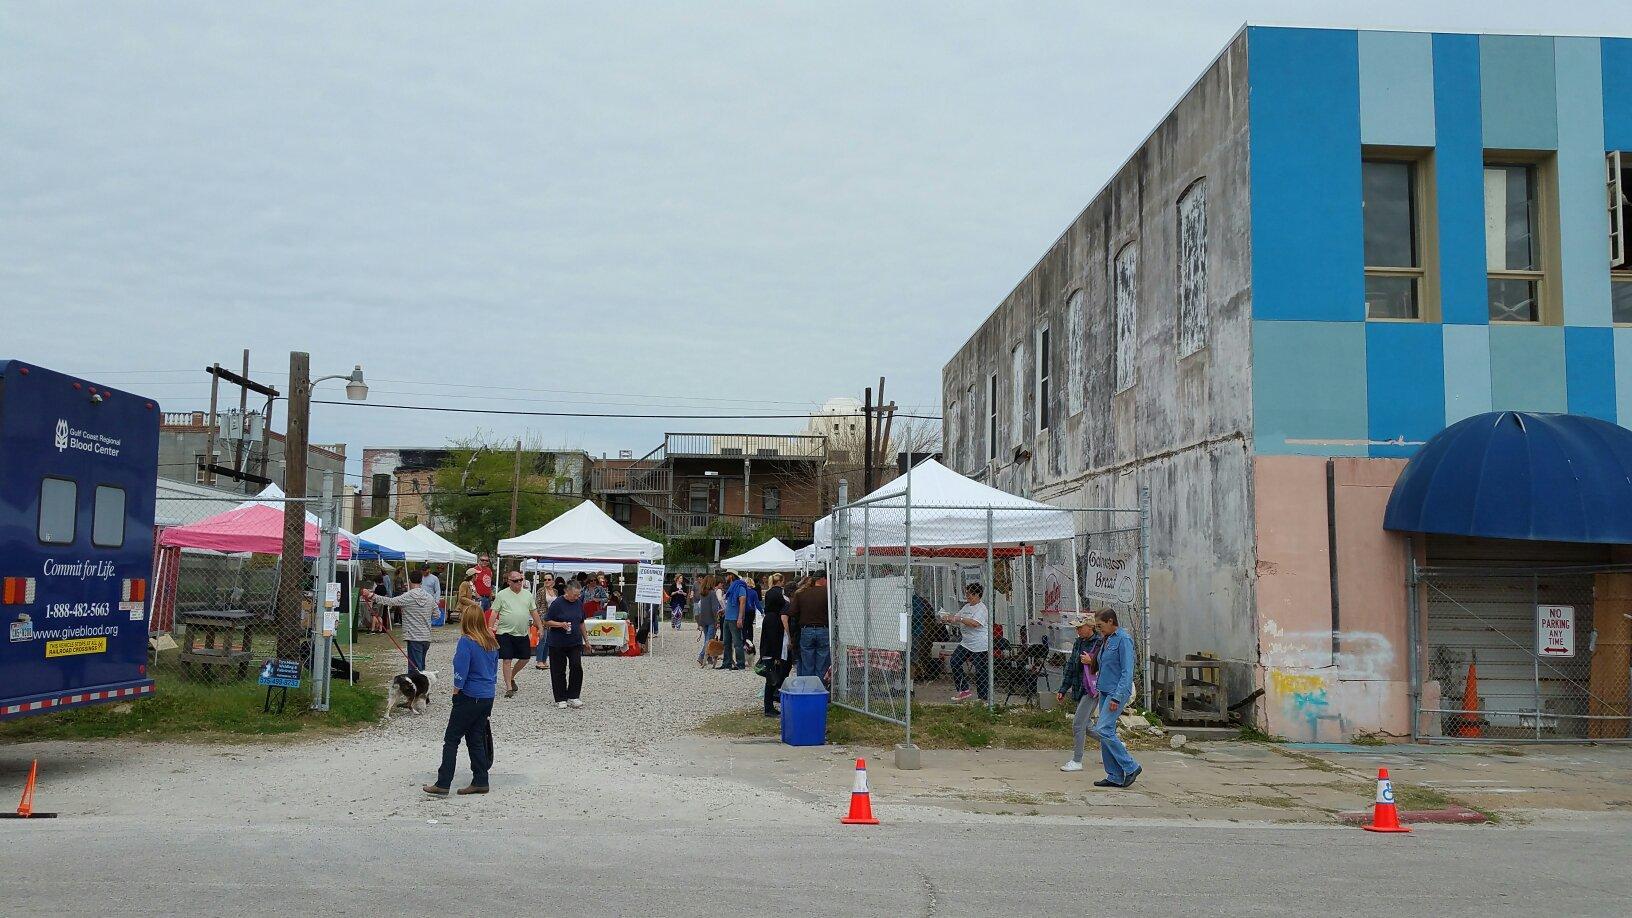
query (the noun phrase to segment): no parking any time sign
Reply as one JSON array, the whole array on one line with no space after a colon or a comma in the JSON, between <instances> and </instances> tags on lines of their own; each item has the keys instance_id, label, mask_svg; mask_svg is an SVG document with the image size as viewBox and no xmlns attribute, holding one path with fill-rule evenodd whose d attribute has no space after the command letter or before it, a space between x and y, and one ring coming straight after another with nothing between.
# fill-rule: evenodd
<instances>
[{"instance_id":1,"label":"no parking any time sign","mask_svg":"<svg viewBox=\"0 0 1632 918\"><path fill-rule=\"evenodd\" d=\"M1575 610L1574 606L1552 605L1537 605L1537 655L1546 658L1573 658L1575 654Z\"/></svg>"}]
</instances>

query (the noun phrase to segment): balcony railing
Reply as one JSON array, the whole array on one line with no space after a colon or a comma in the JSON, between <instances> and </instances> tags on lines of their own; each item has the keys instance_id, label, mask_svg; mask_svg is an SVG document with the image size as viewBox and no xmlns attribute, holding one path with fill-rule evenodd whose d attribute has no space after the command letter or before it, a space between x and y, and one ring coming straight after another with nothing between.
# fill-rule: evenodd
<instances>
[{"instance_id":1,"label":"balcony railing","mask_svg":"<svg viewBox=\"0 0 1632 918\"><path fill-rule=\"evenodd\" d=\"M668 494L672 486L672 470L665 468L638 467L634 468L596 467L592 472L591 485L593 493L610 494Z\"/></svg>"},{"instance_id":2,"label":"balcony railing","mask_svg":"<svg viewBox=\"0 0 1632 918\"><path fill-rule=\"evenodd\" d=\"M759 435L737 434L669 433L665 439L665 453L670 458L683 457L806 460L820 461L825 458L826 440L823 436L805 435Z\"/></svg>"},{"instance_id":3,"label":"balcony railing","mask_svg":"<svg viewBox=\"0 0 1632 918\"><path fill-rule=\"evenodd\" d=\"M751 532L765 525L787 526L793 537L799 539L812 538L813 521L807 518L748 516L701 512L676 511L669 518L668 534L672 537L703 534L712 524L723 523L718 529L727 529L739 532Z\"/></svg>"}]
</instances>

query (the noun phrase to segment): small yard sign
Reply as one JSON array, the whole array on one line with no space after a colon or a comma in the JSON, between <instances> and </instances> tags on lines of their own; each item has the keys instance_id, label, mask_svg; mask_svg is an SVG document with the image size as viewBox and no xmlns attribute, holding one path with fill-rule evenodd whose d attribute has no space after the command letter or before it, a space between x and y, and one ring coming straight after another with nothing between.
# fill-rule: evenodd
<instances>
[{"instance_id":1,"label":"small yard sign","mask_svg":"<svg viewBox=\"0 0 1632 918\"><path fill-rule=\"evenodd\" d=\"M272 687L295 688L300 686L301 665L300 661L290 660L273 659L265 662L261 670L258 681L260 685Z\"/></svg>"}]
</instances>

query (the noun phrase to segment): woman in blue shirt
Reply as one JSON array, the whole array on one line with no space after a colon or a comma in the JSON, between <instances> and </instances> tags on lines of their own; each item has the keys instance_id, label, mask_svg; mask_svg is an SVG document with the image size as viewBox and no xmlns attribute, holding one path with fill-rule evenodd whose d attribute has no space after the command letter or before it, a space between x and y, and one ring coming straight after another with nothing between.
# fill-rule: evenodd
<instances>
[{"instance_id":1,"label":"woman in blue shirt","mask_svg":"<svg viewBox=\"0 0 1632 918\"><path fill-rule=\"evenodd\" d=\"M453 656L453 686L449 721L445 733L442 759L435 784L426 785L421 789L427 794L447 796L456 767L458 747L462 739L466 745L471 762L472 783L458 791L459 795L488 793L489 772L493 759L493 750L490 717L496 691L498 663L498 640L485 615L461 615L460 620L461 634Z\"/></svg>"}]
</instances>

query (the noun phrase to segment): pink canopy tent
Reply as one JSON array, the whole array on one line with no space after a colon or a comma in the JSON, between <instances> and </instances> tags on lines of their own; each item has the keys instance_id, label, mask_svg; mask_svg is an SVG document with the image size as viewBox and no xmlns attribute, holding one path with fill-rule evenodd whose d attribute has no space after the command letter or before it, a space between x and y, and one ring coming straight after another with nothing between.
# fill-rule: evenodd
<instances>
[{"instance_id":1,"label":"pink canopy tent","mask_svg":"<svg viewBox=\"0 0 1632 918\"><path fill-rule=\"evenodd\" d=\"M284 511L266 504L250 503L189 525L168 527L160 535L160 544L166 547L195 548L234 553L281 554ZM305 523L304 552L305 557L315 557L320 549L318 527L310 521ZM351 544L342 538L338 544L340 560L349 559Z\"/></svg>"}]
</instances>

